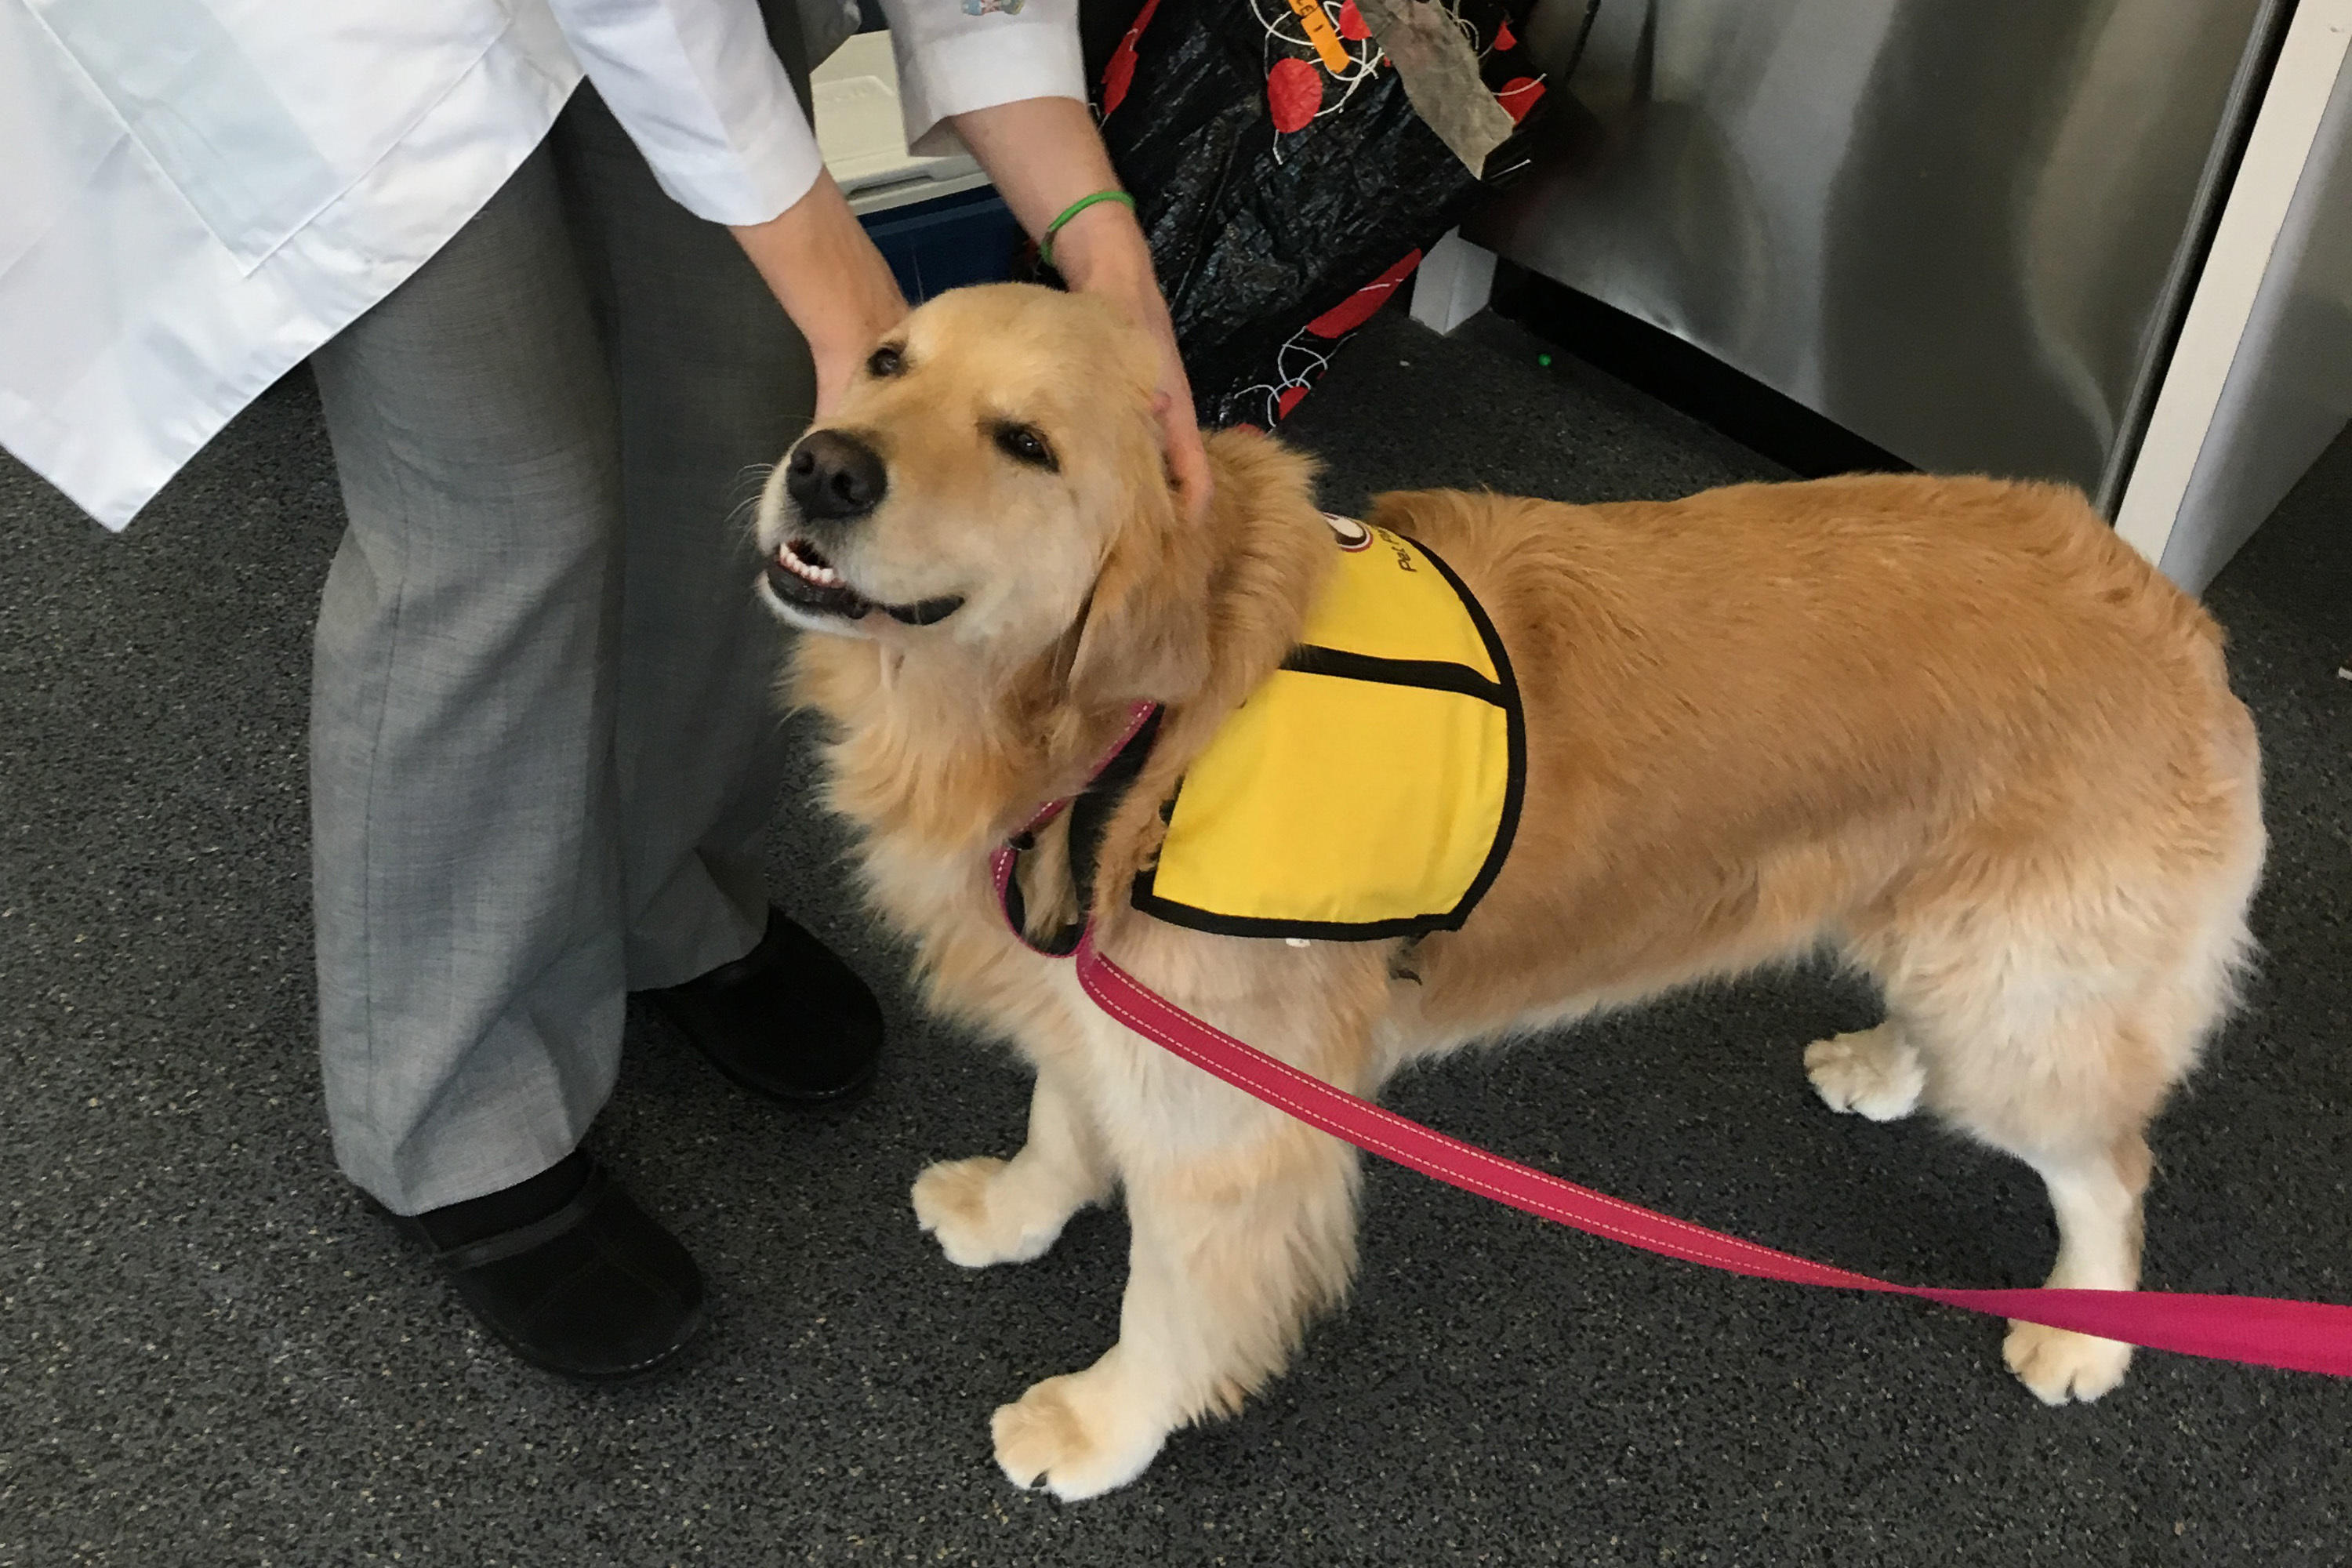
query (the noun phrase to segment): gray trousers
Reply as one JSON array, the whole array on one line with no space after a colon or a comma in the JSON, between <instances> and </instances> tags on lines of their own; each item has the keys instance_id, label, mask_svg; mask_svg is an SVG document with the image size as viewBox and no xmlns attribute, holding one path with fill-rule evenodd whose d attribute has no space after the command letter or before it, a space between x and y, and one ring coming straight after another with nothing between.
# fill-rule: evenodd
<instances>
[{"instance_id":1,"label":"gray trousers","mask_svg":"<svg viewBox=\"0 0 2352 1568\"><path fill-rule=\"evenodd\" d=\"M698 220L670 201L601 100L584 86L541 148L441 253L313 357L350 521L328 577L316 634L311 735L314 889L322 1065L336 1157L346 1175L396 1212L413 1213L493 1192L541 1172L572 1150L610 1093L618 1068L625 990L678 984L747 953L766 921L761 845L783 765L772 690L781 634L751 594L757 567L740 508L813 412L814 383L806 348L724 228Z\"/></svg>"}]
</instances>

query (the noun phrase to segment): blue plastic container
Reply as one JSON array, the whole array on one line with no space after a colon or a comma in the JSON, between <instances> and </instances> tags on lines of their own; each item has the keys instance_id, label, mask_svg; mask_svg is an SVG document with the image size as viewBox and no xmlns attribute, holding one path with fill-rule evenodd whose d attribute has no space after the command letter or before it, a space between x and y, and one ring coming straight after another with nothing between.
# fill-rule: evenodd
<instances>
[{"instance_id":1,"label":"blue plastic container","mask_svg":"<svg viewBox=\"0 0 2352 1568\"><path fill-rule=\"evenodd\" d=\"M1023 236L1016 220L993 189L984 187L874 213L863 220L868 233L894 271L909 303L918 303L947 289L1006 279Z\"/></svg>"}]
</instances>

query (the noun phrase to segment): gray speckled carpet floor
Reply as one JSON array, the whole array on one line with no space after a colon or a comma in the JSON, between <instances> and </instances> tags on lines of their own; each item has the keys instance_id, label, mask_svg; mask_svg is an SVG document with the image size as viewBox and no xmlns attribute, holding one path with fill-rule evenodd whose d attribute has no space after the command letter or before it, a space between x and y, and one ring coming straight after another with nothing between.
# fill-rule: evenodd
<instances>
[{"instance_id":1,"label":"gray speckled carpet floor","mask_svg":"<svg viewBox=\"0 0 2352 1568\"><path fill-rule=\"evenodd\" d=\"M2124 1388L2095 1406L2043 1410L1999 1367L1997 1324L1917 1303L1818 1293L1711 1274L1564 1232L1378 1163L1369 1172L1362 1278L1348 1310L1314 1330L1294 1370L1236 1419L1178 1436L1139 1485L1075 1508L1011 1489L989 1461L987 1413L1039 1376L1084 1365L1114 1337L1124 1223L1090 1213L1037 1264L967 1276L917 1234L903 1194L927 1160L1014 1146L1025 1090L1009 1062L916 1016L895 950L842 898L838 837L795 791L779 815L772 858L779 896L884 987L896 1037L878 1091L852 1113L797 1118L738 1094L650 1018L633 1018L626 1069L593 1142L698 1252L716 1289L715 1321L687 1370L647 1387L588 1394L510 1361L333 1173L312 1062L303 763L308 621L340 521L328 450L307 383L297 377L236 422L125 539L107 539L19 468L0 466L0 1564L670 1563L2341 1563L2352 1558L2352 1384L2144 1353ZM2339 442L2211 592L2268 750L2274 864L2255 916L2267 955L2246 1009L2158 1131L2147 1279L2168 1289L2352 1297L2352 442ZM2034 1283L2054 1241L2037 1181L1917 1121L1881 1127L1830 1115L1801 1079L1802 1044L1870 1020L1869 998L1827 975L1801 973L1685 996L1402 1084L1400 1110L1606 1190L1824 1259L1927 1282ZM1442 340L1393 315L1375 324L1298 413L1289 433L1329 459L1328 505L1392 485L1475 484L1572 499L1666 495L1772 471L1756 456L1485 318Z\"/></svg>"}]
</instances>

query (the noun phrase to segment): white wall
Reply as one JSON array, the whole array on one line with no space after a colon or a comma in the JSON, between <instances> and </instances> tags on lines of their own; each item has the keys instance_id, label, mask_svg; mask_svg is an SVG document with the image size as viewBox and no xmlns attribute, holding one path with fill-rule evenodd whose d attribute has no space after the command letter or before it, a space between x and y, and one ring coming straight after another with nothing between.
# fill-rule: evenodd
<instances>
[{"instance_id":1,"label":"white wall","mask_svg":"<svg viewBox=\"0 0 2352 1568\"><path fill-rule=\"evenodd\" d=\"M2185 588L2200 593L2352 416L2352 0L2302 0L2264 100L2117 513L2118 531Z\"/></svg>"}]
</instances>

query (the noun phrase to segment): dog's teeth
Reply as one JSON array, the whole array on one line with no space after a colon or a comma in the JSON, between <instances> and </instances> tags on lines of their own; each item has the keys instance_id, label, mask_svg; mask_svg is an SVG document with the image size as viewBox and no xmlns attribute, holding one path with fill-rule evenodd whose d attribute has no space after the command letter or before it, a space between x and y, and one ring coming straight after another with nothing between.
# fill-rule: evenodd
<instances>
[{"instance_id":1,"label":"dog's teeth","mask_svg":"<svg viewBox=\"0 0 2352 1568\"><path fill-rule=\"evenodd\" d=\"M804 580L822 586L836 586L841 581L839 574L830 566L819 566L803 560L788 544L778 550L777 563Z\"/></svg>"}]
</instances>

